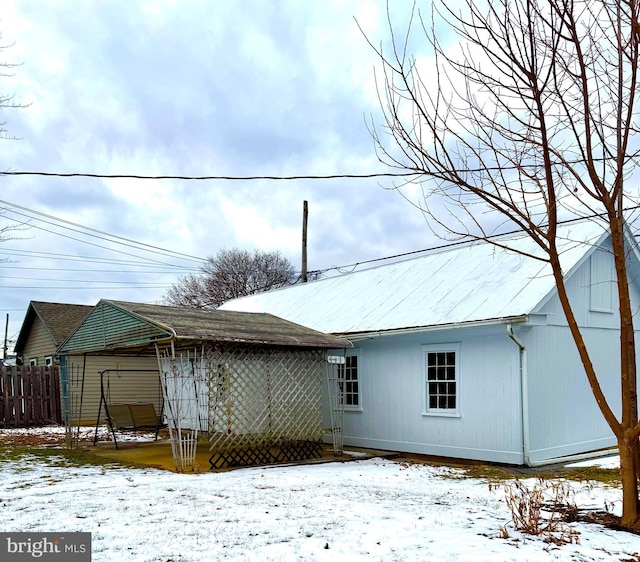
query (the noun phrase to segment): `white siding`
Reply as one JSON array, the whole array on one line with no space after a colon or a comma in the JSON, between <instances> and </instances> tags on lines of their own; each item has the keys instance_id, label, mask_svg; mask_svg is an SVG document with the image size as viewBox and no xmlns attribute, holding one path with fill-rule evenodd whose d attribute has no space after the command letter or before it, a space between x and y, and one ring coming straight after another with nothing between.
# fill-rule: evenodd
<instances>
[{"instance_id":1,"label":"white siding","mask_svg":"<svg viewBox=\"0 0 640 562\"><path fill-rule=\"evenodd\" d=\"M538 311L547 314L547 325L523 330L520 335L527 345L528 362L531 461L539 461L616 445L616 441L595 401L558 297L554 294ZM618 413L620 409L620 357L619 314L616 303L617 295L616 283L610 280L613 264L612 255L607 251L611 247L605 244L602 250L596 251L566 281L569 298L600 382L611 407ZM636 312L636 324L639 319L637 313L640 301L636 284L631 284L633 308ZM608 312L605 305L610 300L613 304Z\"/></svg>"},{"instance_id":2,"label":"white siding","mask_svg":"<svg viewBox=\"0 0 640 562\"><path fill-rule=\"evenodd\" d=\"M344 417L345 444L349 445L518 464L523 462L520 404L519 353L517 346L507 337L506 328L502 326L482 329L418 334L379 338L357 342L356 346L362 350L359 365L359 376L362 400L362 412L346 411ZM449 417L425 414L425 382L424 355L420 345L435 343L460 343L459 416Z\"/></svg>"},{"instance_id":3,"label":"white siding","mask_svg":"<svg viewBox=\"0 0 640 562\"><path fill-rule=\"evenodd\" d=\"M530 443L531 460L535 462L594 450L615 445L615 439L595 401L568 327L557 326L533 327L523 338L528 348ZM619 344L618 331L602 328L582 328L583 334L604 391L612 407L619 412L619 354L614 351Z\"/></svg>"}]
</instances>

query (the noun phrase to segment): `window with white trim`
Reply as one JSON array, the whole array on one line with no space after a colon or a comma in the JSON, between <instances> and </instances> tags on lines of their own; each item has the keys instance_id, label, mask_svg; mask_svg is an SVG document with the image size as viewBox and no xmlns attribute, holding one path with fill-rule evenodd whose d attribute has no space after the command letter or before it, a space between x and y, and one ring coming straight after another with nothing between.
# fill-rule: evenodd
<instances>
[{"instance_id":1,"label":"window with white trim","mask_svg":"<svg viewBox=\"0 0 640 562\"><path fill-rule=\"evenodd\" d=\"M422 346L425 364L425 373L426 413L456 414L459 410L459 344L444 344L442 345L426 345Z\"/></svg>"},{"instance_id":2,"label":"window with white trim","mask_svg":"<svg viewBox=\"0 0 640 562\"><path fill-rule=\"evenodd\" d=\"M35 358L30 358L29 361L29 365L32 366L37 366L38 364L38 362L37 357Z\"/></svg>"},{"instance_id":3,"label":"window with white trim","mask_svg":"<svg viewBox=\"0 0 640 562\"><path fill-rule=\"evenodd\" d=\"M359 378L359 351L350 351L345 358L345 363L337 366L340 371L340 375L344 375L344 380L342 388L343 405L348 409L361 409L360 381Z\"/></svg>"},{"instance_id":4,"label":"window with white trim","mask_svg":"<svg viewBox=\"0 0 640 562\"><path fill-rule=\"evenodd\" d=\"M54 363L54 357L50 355L45 357L45 367L52 367Z\"/></svg>"}]
</instances>

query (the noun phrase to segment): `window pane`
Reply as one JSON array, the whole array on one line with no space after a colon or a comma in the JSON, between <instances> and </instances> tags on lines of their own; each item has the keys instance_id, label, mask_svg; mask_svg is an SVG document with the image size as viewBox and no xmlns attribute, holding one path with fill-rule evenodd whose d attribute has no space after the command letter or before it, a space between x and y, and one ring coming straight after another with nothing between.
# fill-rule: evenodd
<instances>
[{"instance_id":1,"label":"window pane","mask_svg":"<svg viewBox=\"0 0 640 562\"><path fill-rule=\"evenodd\" d=\"M359 396L358 369L358 357L355 355L346 356L345 365L339 365L339 375L343 377L344 383L342 384L343 398L343 404L350 406L359 406L360 401Z\"/></svg>"},{"instance_id":2,"label":"window pane","mask_svg":"<svg viewBox=\"0 0 640 562\"><path fill-rule=\"evenodd\" d=\"M456 351L436 352L427 352L427 362L426 369L427 403L429 409L446 410L455 410L457 406Z\"/></svg>"}]
</instances>

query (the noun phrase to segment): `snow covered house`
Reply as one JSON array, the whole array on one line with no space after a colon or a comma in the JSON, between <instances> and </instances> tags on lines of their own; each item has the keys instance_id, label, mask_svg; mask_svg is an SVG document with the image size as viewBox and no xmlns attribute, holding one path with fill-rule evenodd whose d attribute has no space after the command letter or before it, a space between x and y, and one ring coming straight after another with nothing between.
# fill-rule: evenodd
<instances>
[{"instance_id":1,"label":"snow covered house","mask_svg":"<svg viewBox=\"0 0 640 562\"><path fill-rule=\"evenodd\" d=\"M533 241L521 234L501 236L500 242L514 251L508 251L483 241L440 248L415 258L339 276L225 302L223 310L267 312L322 332L348 337L355 347L347 352L345 392L344 443L349 445L515 464L535 465L616 445L615 439L595 403L561 308L549 265L518 252L540 254ZM605 393L615 410L619 412L619 336L615 273L609 237L597 220L584 220L562 224L557 237L570 298ZM629 274L635 311L640 303L640 258L635 242L630 234Z\"/></svg>"}]
</instances>

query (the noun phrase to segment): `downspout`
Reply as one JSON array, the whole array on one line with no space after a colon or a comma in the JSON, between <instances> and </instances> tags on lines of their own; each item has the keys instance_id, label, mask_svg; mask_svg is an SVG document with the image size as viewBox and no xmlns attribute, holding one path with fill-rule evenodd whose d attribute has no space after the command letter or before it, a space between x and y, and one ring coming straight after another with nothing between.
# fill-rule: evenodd
<instances>
[{"instance_id":1,"label":"downspout","mask_svg":"<svg viewBox=\"0 0 640 562\"><path fill-rule=\"evenodd\" d=\"M526 355L526 348L524 344L514 333L512 324L507 324L507 333L509 337L519 347L519 364L521 388L521 403L522 425L523 448L524 462L525 466L532 466L530 459L529 424L529 409L528 405L529 401L528 392L528 379Z\"/></svg>"}]
</instances>

